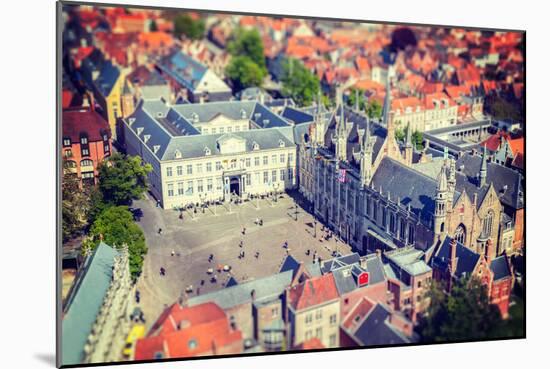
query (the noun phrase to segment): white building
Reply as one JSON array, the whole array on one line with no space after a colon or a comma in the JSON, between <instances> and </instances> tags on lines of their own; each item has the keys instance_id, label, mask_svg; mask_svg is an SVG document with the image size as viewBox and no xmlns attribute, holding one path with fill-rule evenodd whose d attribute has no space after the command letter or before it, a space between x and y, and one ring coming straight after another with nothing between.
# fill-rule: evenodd
<instances>
[{"instance_id":1,"label":"white building","mask_svg":"<svg viewBox=\"0 0 550 369\"><path fill-rule=\"evenodd\" d=\"M245 199L253 195L260 195L294 188L296 181L296 146L294 138L294 125L258 102L246 101L217 102L198 104L185 104L169 106L161 101L146 100L139 103L135 112L124 121L125 141L128 154L141 156L144 162L152 165L153 171L149 174L150 190L165 209L178 208L207 201L218 200L227 201L236 196Z\"/></svg>"}]
</instances>

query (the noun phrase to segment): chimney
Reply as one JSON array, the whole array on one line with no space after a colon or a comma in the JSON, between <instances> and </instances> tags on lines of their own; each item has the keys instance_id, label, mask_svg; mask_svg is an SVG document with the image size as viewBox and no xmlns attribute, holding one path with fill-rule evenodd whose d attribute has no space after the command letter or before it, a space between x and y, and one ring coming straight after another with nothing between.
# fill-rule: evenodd
<instances>
[{"instance_id":1,"label":"chimney","mask_svg":"<svg viewBox=\"0 0 550 369\"><path fill-rule=\"evenodd\" d=\"M360 267L365 270L366 270L367 266L366 258L362 257L364 258L360 258Z\"/></svg>"},{"instance_id":2,"label":"chimney","mask_svg":"<svg viewBox=\"0 0 550 369\"><path fill-rule=\"evenodd\" d=\"M457 263L456 253L457 243L456 239L452 238L450 245L450 267L451 275L454 275L456 271Z\"/></svg>"},{"instance_id":3,"label":"chimney","mask_svg":"<svg viewBox=\"0 0 550 369\"><path fill-rule=\"evenodd\" d=\"M492 260L495 253L494 246L492 239L489 239L486 244L485 257L488 264L490 264Z\"/></svg>"}]
</instances>

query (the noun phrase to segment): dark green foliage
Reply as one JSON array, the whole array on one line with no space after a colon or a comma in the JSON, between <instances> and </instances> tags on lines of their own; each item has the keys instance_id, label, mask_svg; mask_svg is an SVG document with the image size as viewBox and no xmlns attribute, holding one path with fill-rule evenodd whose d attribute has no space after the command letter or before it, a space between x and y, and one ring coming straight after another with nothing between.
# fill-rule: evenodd
<instances>
[{"instance_id":1,"label":"dark green foliage","mask_svg":"<svg viewBox=\"0 0 550 369\"><path fill-rule=\"evenodd\" d=\"M523 121L523 115L520 107L513 103L508 101L502 97L494 96L487 98L486 103L486 108L488 112L494 119L501 120Z\"/></svg>"},{"instance_id":2,"label":"dark green foliage","mask_svg":"<svg viewBox=\"0 0 550 369\"><path fill-rule=\"evenodd\" d=\"M412 142L415 148L419 150L421 150L423 147L423 136L421 132L419 131L414 131L412 134Z\"/></svg>"},{"instance_id":3,"label":"dark green foliage","mask_svg":"<svg viewBox=\"0 0 550 369\"><path fill-rule=\"evenodd\" d=\"M184 34L187 38L195 40L203 38L205 31L205 27L204 20L201 19L195 20L188 14L183 14L175 17L174 22L174 33L177 38L179 38Z\"/></svg>"},{"instance_id":4,"label":"dark green foliage","mask_svg":"<svg viewBox=\"0 0 550 369\"><path fill-rule=\"evenodd\" d=\"M62 240L66 241L83 233L87 227L89 214L93 204L91 200L90 192L94 189L86 186L81 189L79 178L74 174L69 172L71 169L66 161L64 164L64 173L62 179Z\"/></svg>"},{"instance_id":5,"label":"dark green foliage","mask_svg":"<svg viewBox=\"0 0 550 369\"><path fill-rule=\"evenodd\" d=\"M433 283L429 293L430 305L424 316L420 318L418 329L422 342L443 342L469 340L479 340L497 338L499 328L502 324L500 313L496 305L490 305L486 287L474 278L468 282L464 279L455 283L450 294L445 294L438 283Z\"/></svg>"},{"instance_id":6,"label":"dark green foliage","mask_svg":"<svg viewBox=\"0 0 550 369\"><path fill-rule=\"evenodd\" d=\"M366 106L366 103L363 90L359 89L351 88L349 97L347 101L347 105L352 107L355 108L357 101L358 99L359 109L361 111L365 110Z\"/></svg>"},{"instance_id":7,"label":"dark green foliage","mask_svg":"<svg viewBox=\"0 0 550 369\"><path fill-rule=\"evenodd\" d=\"M99 190L101 191L104 203L111 205L130 205L132 200L140 199L148 187L147 175L152 169L149 164L143 165L140 157L136 156L125 156L119 153L115 153L107 160L100 164L99 169Z\"/></svg>"},{"instance_id":8,"label":"dark green foliage","mask_svg":"<svg viewBox=\"0 0 550 369\"><path fill-rule=\"evenodd\" d=\"M366 112L370 119L371 118L377 118L377 119L382 117L382 110L383 110L382 106L379 102L375 101L373 101L368 103L366 108Z\"/></svg>"},{"instance_id":9,"label":"dark green foliage","mask_svg":"<svg viewBox=\"0 0 550 369\"><path fill-rule=\"evenodd\" d=\"M90 230L88 239L82 247L85 252L98 246L102 238L105 243L111 246L119 249L126 245L128 245L130 273L135 281L141 273L143 262L143 258L147 251L144 234L140 227L134 223L132 214L126 206L111 206L104 209L93 223Z\"/></svg>"},{"instance_id":10,"label":"dark green foliage","mask_svg":"<svg viewBox=\"0 0 550 369\"><path fill-rule=\"evenodd\" d=\"M290 97L300 106L305 106L311 104L316 97L320 88L320 85L318 77L306 68L299 60L293 59L286 59L283 63L283 75L281 79L283 84L282 93L284 97Z\"/></svg>"},{"instance_id":11,"label":"dark green foliage","mask_svg":"<svg viewBox=\"0 0 550 369\"><path fill-rule=\"evenodd\" d=\"M228 44L227 48L230 54L235 57L247 57L261 69L262 73L267 74L267 71L265 59L263 42L259 33L256 29L249 30L237 29L233 35L231 40Z\"/></svg>"},{"instance_id":12,"label":"dark green foliage","mask_svg":"<svg viewBox=\"0 0 550 369\"><path fill-rule=\"evenodd\" d=\"M395 139L399 142L404 142L406 133L405 130L398 128L396 128L395 131Z\"/></svg>"},{"instance_id":13,"label":"dark green foliage","mask_svg":"<svg viewBox=\"0 0 550 369\"><path fill-rule=\"evenodd\" d=\"M262 40L257 30L252 30L248 31L241 29L237 29L234 33L231 40L228 45L228 50L233 57L226 68L226 74L235 89L240 90L250 87L261 87L264 78L267 74L267 69L264 54L264 49Z\"/></svg>"},{"instance_id":14,"label":"dark green foliage","mask_svg":"<svg viewBox=\"0 0 550 369\"><path fill-rule=\"evenodd\" d=\"M245 56L237 56L232 58L226 69L226 75L231 81L235 89L240 90L250 87L260 87L263 79L265 75L261 68L249 58Z\"/></svg>"}]
</instances>

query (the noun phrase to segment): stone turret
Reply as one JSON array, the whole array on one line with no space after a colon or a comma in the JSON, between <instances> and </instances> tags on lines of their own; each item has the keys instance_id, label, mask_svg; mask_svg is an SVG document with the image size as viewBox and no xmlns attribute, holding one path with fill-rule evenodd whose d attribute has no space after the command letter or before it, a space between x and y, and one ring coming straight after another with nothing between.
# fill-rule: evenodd
<instances>
[{"instance_id":1,"label":"stone turret","mask_svg":"<svg viewBox=\"0 0 550 369\"><path fill-rule=\"evenodd\" d=\"M487 149L485 144L484 146L483 153L479 171L478 176L478 187L481 188L486 185L487 173Z\"/></svg>"},{"instance_id":2,"label":"stone turret","mask_svg":"<svg viewBox=\"0 0 550 369\"><path fill-rule=\"evenodd\" d=\"M456 163L453 157L450 160L450 165L449 174L447 182L448 188L448 199L447 210L448 212L452 212L453 202L454 198L454 194L456 187Z\"/></svg>"},{"instance_id":3,"label":"stone turret","mask_svg":"<svg viewBox=\"0 0 550 369\"><path fill-rule=\"evenodd\" d=\"M361 145L360 169L361 173L361 183L363 187L367 187L372 177L372 166L373 150L373 146L371 142L370 127L370 122L367 116L366 123L366 128L362 138Z\"/></svg>"},{"instance_id":4,"label":"stone turret","mask_svg":"<svg viewBox=\"0 0 550 369\"><path fill-rule=\"evenodd\" d=\"M412 166L413 158L413 152L412 135L411 131L412 131L410 124L408 124L407 127L406 139L405 148L405 162L409 167Z\"/></svg>"},{"instance_id":5,"label":"stone turret","mask_svg":"<svg viewBox=\"0 0 550 369\"><path fill-rule=\"evenodd\" d=\"M442 166L441 170L437 178L437 187L435 196L434 200L435 204L434 213L434 233L437 239L439 235L444 235L446 230L445 225L446 212L448 196L448 184L446 172L446 167Z\"/></svg>"}]
</instances>

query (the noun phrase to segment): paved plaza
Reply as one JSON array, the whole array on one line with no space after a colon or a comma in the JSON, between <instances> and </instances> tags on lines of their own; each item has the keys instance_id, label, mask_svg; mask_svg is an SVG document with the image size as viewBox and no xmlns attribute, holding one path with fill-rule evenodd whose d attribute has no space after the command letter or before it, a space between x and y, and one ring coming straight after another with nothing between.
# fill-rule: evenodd
<instances>
[{"instance_id":1,"label":"paved plaza","mask_svg":"<svg viewBox=\"0 0 550 369\"><path fill-rule=\"evenodd\" d=\"M191 212L185 211L181 220L179 211L157 208L153 199L149 197L134 203L133 207L143 213L138 222L144 231L149 250L145 258L143 272L137 286L140 293L140 306L144 313L148 324L152 324L165 306L173 303L183 294L187 287L192 285L193 289L188 295L204 294L222 288L231 275L239 282L267 276L278 272L287 251L283 244L288 241L288 252L299 261L311 262L315 253L324 260L331 257L333 251L344 253L350 252L350 247L334 237L328 240L323 239L322 224L317 223L315 232L313 216L299 206L296 213L294 199L285 193L276 202L266 199L234 205L221 205L200 211L195 215ZM231 266L231 272L218 271L218 266ZM263 226L255 224L256 217L263 220ZM244 258L239 258L240 252L244 250ZM208 268L213 268L214 273L208 274ZM165 275L161 275L161 268L165 268ZM210 254L214 255L213 261L209 261ZM216 275L217 282L211 280ZM245 235L241 232L246 227ZM160 227L162 232L158 233Z\"/></svg>"}]
</instances>

